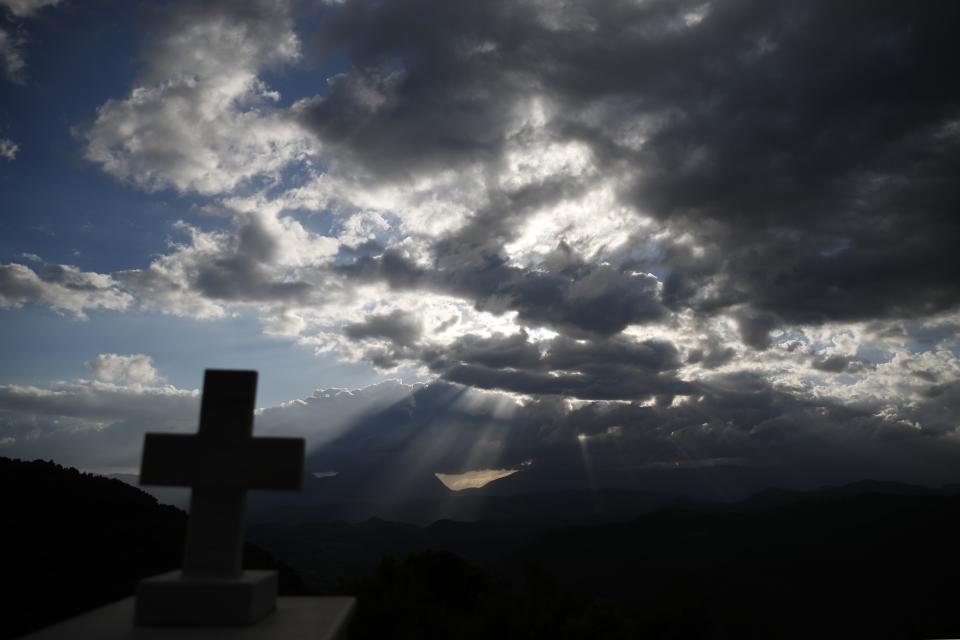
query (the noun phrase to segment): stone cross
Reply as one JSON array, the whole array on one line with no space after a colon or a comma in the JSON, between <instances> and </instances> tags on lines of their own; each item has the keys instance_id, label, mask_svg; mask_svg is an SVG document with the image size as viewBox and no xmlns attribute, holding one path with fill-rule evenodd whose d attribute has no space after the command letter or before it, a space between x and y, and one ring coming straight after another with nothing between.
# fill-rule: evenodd
<instances>
[{"instance_id":1,"label":"stone cross","mask_svg":"<svg viewBox=\"0 0 960 640\"><path fill-rule=\"evenodd\" d=\"M277 581L275 572L241 571L246 494L249 489L299 490L303 480L304 440L296 438L256 438L252 437L257 371L206 370L197 435L146 433L140 478L143 485L192 487L183 570L143 580L138 587L136 622L143 625L194 625L251 624L275 607Z\"/></svg>"}]
</instances>

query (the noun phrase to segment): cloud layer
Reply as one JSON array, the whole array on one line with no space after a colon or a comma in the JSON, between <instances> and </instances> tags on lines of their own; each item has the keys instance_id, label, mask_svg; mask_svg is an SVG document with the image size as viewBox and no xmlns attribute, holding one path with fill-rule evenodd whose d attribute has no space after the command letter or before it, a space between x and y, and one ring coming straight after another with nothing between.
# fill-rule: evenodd
<instances>
[{"instance_id":1,"label":"cloud layer","mask_svg":"<svg viewBox=\"0 0 960 640\"><path fill-rule=\"evenodd\" d=\"M308 443L307 471L338 479L325 500L363 499L388 502L426 497L439 488L436 477L458 489L503 478L510 482L504 490L588 489L597 487L662 488L732 499L771 485L805 487L870 478L941 484L960 479L955 462L960 442L950 418L960 409L960 385L944 384L908 409L909 418L878 414L863 406L801 398L776 388L756 374L715 375L701 382L695 396L671 403L568 402L550 396L524 401L503 393L480 392L458 384L405 385L396 380L356 390L322 389L307 398L257 410L256 435L304 436ZM65 381L48 388L0 385L1 454L20 457L52 457L60 462L102 472L136 472L145 431L195 432L199 408L199 392L164 385L147 356L102 354L87 363L95 378ZM725 478L726 486L712 486L717 478Z\"/></svg>"},{"instance_id":2,"label":"cloud layer","mask_svg":"<svg viewBox=\"0 0 960 640\"><path fill-rule=\"evenodd\" d=\"M265 330L385 371L400 370L435 384L406 394L414 398L493 395L517 406L499 455L475 456L473 469L510 469L528 459L583 459L585 447L596 452L599 470L716 460L802 467L825 455L824 470L873 469L842 452L855 449L889 475L897 464L925 474L907 455L952 456L958 419L960 269L955 254L960 235L960 89L944 61L959 59L956 3L844 2L467 2L333 3L315 15L282 1L249 3L185 3L163 16L144 44L144 64L129 93L105 99L79 137L88 160L125 184L153 193L196 197L209 222L175 223L175 237L164 254L99 275L65 265L0 265L0 305L16 308L33 301L83 317L86 310L149 310L213 320L240 308L257 309ZM98 384L155 385L150 369L105 356L96 362ZM268 79L296 69L295 95L279 96ZM463 473L465 462L439 456L432 472ZM261 416L309 414L310 399ZM452 425L445 437L471 439Z\"/></svg>"}]
</instances>

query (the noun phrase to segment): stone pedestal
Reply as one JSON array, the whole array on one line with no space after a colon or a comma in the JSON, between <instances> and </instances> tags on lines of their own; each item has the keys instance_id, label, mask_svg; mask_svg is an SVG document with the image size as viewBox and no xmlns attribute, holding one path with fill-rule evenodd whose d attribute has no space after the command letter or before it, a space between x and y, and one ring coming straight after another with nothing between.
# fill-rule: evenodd
<instances>
[{"instance_id":1,"label":"stone pedestal","mask_svg":"<svg viewBox=\"0 0 960 640\"><path fill-rule=\"evenodd\" d=\"M277 599L276 609L257 623L249 626L157 627L134 626L135 599L131 597L26 636L23 640L341 640L346 638L346 627L357 603L353 597L281 597Z\"/></svg>"},{"instance_id":2,"label":"stone pedestal","mask_svg":"<svg viewBox=\"0 0 960 640\"><path fill-rule=\"evenodd\" d=\"M138 586L135 613L135 623L139 626L227 626L253 624L274 610L276 604L278 579L275 571L243 571L239 577L231 578L187 574L178 570L142 580Z\"/></svg>"}]
</instances>

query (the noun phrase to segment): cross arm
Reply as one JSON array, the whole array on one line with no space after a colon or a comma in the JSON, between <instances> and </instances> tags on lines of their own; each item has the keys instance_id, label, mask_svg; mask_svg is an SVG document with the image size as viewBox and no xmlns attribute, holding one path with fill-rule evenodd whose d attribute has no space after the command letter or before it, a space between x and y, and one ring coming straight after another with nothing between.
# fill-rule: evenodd
<instances>
[{"instance_id":1,"label":"cross arm","mask_svg":"<svg viewBox=\"0 0 960 640\"><path fill-rule=\"evenodd\" d=\"M299 438L254 438L225 442L190 434L146 433L144 445L140 481L142 485L232 487L248 489L287 490L302 489L305 442Z\"/></svg>"}]
</instances>

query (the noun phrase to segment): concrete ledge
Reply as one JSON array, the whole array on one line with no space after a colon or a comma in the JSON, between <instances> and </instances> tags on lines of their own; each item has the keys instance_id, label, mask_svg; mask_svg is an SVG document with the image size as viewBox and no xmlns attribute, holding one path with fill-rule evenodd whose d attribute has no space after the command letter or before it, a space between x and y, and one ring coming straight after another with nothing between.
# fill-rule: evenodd
<instances>
[{"instance_id":1,"label":"concrete ledge","mask_svg":"<svg viewBox=\"0 0 960 640\"><path fill-rule=\"evenodd\" d=\"M135 598L131 597L95 610L27 636L22 640L281 640L340 640L346 637L346 628L357 604L354 597L279 597L275 610L256 624L248 626L208 627L134 627Z\"/></svg>"},{"instance_id":2,"label":"concrete ledge","mask_svg":"<svg viewBox=\"0 0 960 640\"><path fill-rule=\"evenodd\" d=\"M138 585L135 623L139 626L215 626L248 625L260 620L274 609L276 604L278 579L275 571L244 571L240 576L233 578L223 578L199 576L177 570L142 580Z\"/></svg>"}]
</instances>

